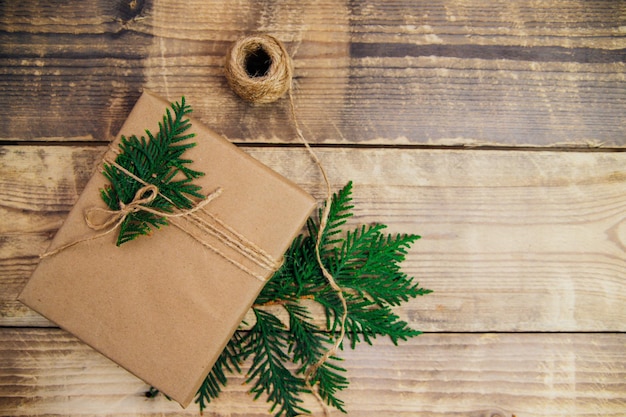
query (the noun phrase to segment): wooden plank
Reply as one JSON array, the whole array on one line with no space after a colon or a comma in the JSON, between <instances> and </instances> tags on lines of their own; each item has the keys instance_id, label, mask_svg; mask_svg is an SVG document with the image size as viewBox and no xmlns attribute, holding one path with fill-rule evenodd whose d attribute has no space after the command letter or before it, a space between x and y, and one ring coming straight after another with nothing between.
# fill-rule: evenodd
<instances>
[{"instance_id":1,"label":"wooden plank","mask_svg":"<svg viewBox=\"0 0 626 417\"><path fill-rule=\"evenodd\" d=\"M154 2L111 2L92 0L67 6L36 2L4 2L0 15L0 104L9 113L0 127L0 138L11 140L110 140L116 133L142 88L149 88L174 100L185 94L196 107L198 117L235 142L296 142L286 100L271 105L249 106L228 89L221 68L227 48L239 35L256 32L273 33L286 43L295 60L297 114L311 142L389 144L623 147L626 143L626 100L624 14L621 2L580 2L572 0L524 1L517 2L473 0L416 2L412 0L351 2L332 0L309 2L294 1L275 6L260 1L218 2L161 0Z\"/></svg>"},{"instance_id":2,"label":"wooden plank","mask_svg":"<svg viewBox=\"0 0 626 417\"><path fill-rule=\"evenodd\" d=\"M351 416L470 416L474 417L597 416L622 416L626 405L626 335L620 334L426 334L398 346L383 340L341 353L352 384L342 395ZM4 329L0 330L0 415L22 416L81 415L152 416L198 415L195 403L183 411L178 405L163 398L148 399L143 395L148 386L64 332L56 329ZM268 405L262 400L255 401L248 395L241 375L232 378L224 393L205 413L214 416L267 416ZM319 406L313 399L307 399L305 405L321 416Z\"/></svg>"},{"instance_id":3,"label":"wooden plank","mask_svg":"<svg viewBox=\"0 0 626 417\"><path fill-rule=\"evenodd\" d=\"M144 4L144 1L130 2L112 2L104 0L89 0L82 2L1 2L0 7L0 76L1 102L5 112L5 121L0 128L0 138L4 139L81 140L106 140L115 135L139 95L144 82L142 58L146 57L152 41L148 34L127 30L129 26L147 10L132 8L129 4Z\"/></svg>"},{"instance_id":4,"label":"wooden plank","mask_svg":"<svg viewBox=\"0 0 626 417\"><path fill-rule=\"evenodd\" d=\"M416 328L429 331L626 331L626 199L626 153L597 152L525 152L386 149L321 149L316 150L328 172L335 190L354 180L355 215L350 224L377 222L389 224L389 231L421 234L404 265L405 271L436 292L406 305L401 314ZM42 252L78 196L104 147L7 146L0 148L0 262L0 322L4 325L41 325L46 323L13 300L38 262L37 254ZM323 197L322 179L305 151L294 148L245 147L245 151L296 182L319 198Z\"/></svg>"}]
</instances>

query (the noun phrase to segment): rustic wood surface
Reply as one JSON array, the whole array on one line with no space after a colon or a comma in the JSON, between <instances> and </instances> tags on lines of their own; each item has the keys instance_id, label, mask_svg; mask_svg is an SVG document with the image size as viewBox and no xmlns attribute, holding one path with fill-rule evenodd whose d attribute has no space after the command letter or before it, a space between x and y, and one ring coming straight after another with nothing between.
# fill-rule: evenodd
<instances>
[{"instance_id":1,"label":"rustic wood surface","mask_svg":"<svg viewBox=\"0 0 626 417\"><path fill-rule=\"evenodd\" d=\"M434 293L403 306L400 315L426 334L396 347L384 339L343 353L352 383L343 396L351 416L626 416L626 112L626 1L525 0L515 1L456 0L414 1L188 1L162 0L0 1L0 103L6 115L0 126L0 416L150 416L199 415L195 405L185 410L163 398L145 399L146 385L15 300L16 296L84 187L108 141L113 138L144 87L173 100L185 94L201 121L321 199L323 191L320 175L296 140L287 101L255 106L243 102L227 87L221 68L226 49L239 35L268 32L283 40L294 59L297 113L307 139L314 144L335 189L353 179L356 210L351 224L384 222L392 232L420 233L403 267ZM268 416L268 403L252 400L236 377L219 400L204 413L211 416ZM314 399L305 404L322 416Z\"/></svg>"},{"instance_id":2,"label":"rustic wood surface","mask_svg":"<svg viewBox=\"0 0 626 417\"><path fill-rule=\"evenodd\" d=\"M626 386L623 353L626 337L602 334L442 334L420 337L399 346L381 340L374 346L363 346L343 354L353 385L343 396L352 416L469 416L473 417L602 415L608 417L623 416L626 403L623 397ZM199 414L193 406L183 411L178 405L163 398L145 399L145 384L60 330L24 329L0 329L0 353L10 352L10 360L0 363L0 373L20 373L10 381L0 379L0 413L13 416L42 415L188 416ZM268 416L266 402L249 400L242 377L236 377L205 416L254 417ZM316 410L315 400L307 399L306 406Z\"/></svg>"},{"instance_id":3,"label":"rustic wood surface","mask_svg":"<svg viewBox=\"0 0 626 417\"><path fill-rule=\"evenodd\" d=\"M426 331L626 331L626 272L626 153L395 149L317 149L335 190L349 179L354 180L354 217L349 224L381 222L389 225L390 231L420 234L423 238L416 243L404 265L406 271L436 293L405 306L405 314L414 326ZM5 170L0 178L0 194L3 204L5 243L0 250L5 267L0 274L0 324L8 325L49 324L14 299L38 262L37 254L43 252L85 185L91 171L106 148L71 146L4 146L0 161ZM248 148L244 150L322 199L322 182L306 151L295 148ZM42 178L47 179L45 187L40 184Z\"/></svg>"},{"instance_id":4,"label":"rustic wood surface","mask_svg":"<svg viewBox=\"0 0 626 417\"><path fill-rule=\"evenodd\" d=\"M0 42L3 62L1 107L9 113L0 127L0 138L15 140L110 140L116 133L143 87L172 98L187 95L203 121L234 141L286 143L294 140L285 105L249 107L229 90L220 70L228 46L241 35L256 32L271 33L283 40L294 57L299 115L310 142L349 144L401 144L625 146L626 142L625 62L625 5L623 1L580 2L572 0L529 1L441 1L288 1L277 5L261 1L186 1L183 6L178 0L90 0L81 2L37 1L0 2Z\"/></svg>"}]
</instances>

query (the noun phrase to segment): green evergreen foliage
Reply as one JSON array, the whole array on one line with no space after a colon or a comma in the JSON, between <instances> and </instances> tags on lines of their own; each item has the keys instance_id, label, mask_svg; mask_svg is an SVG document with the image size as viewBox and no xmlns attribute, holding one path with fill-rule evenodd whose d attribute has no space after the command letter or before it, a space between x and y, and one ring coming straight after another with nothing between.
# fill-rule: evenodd
<instances>
[{"instance_id":1,"label":"green evergreen foliage","mask_svg":"<svg viewBox=\"0 0 626 417\"><path fill-rule=\"evenodd\" d=\"M255 400L265 395L275 416L292 416L311 413L302 406L302 396L311 393L312 387L328 405L346 413L344 403L337 395L349 385L345 369L339 365L341 358L332 356L318 367L314 367L334 343L334 336L339 329L343 312L342 300L330 286L317 262L315 247L320 227L313 217L307 221L308 234L298 236L287 251L284 263L268 282L256 300L253 310L256 321L250 330L236 332L223 351L197 393L196 400L202 412L228 382L227 374L240 373L242 361L251 360L246 379ZM321 237L320 254L325 267L343 290L348 309L344 335L353 349L361 342L371 343L377 336L388 336L395 343L420 334L393 312L393 307L430 292L400 270L409 248L420 236L410 234L392 235L384 234L385 224L364 225L350 231L343 230L352 213L352 182L348 184L333 196L327 225ZM164 116L156 136L146 129L146 137L122 136L115 164L105 162L103 173L110 182L100 193L110 210L117 211L132 202L138 192L147 184L155 185L160 193L151 201L144 204L154 211L137 210L128 212L121 223L117 246L167 224L167 218L157 213L170 213L177 209L191 209L195 204L192 198L205 199L193 180L205 174L188 167L193 161L183 158L184 152L196 144L188 141L196 135L187 132L192 125L187 117L192 110L183 97L180 103L173 103ZM325 313L326 323L322 329L315 324L307 306L309 299L321 305ZM265 308L271 305L281 305L289 316L287 324ZM152 387L145 395L151 398L159 393ZM116 164L131 173L123 172Z\"/></svg>"},{"instance_id":2,"label":"green evergreen foliage","mask_svg":"<svg viewBox=\"0 0 626 417\"><path fill-rule=\"evenodd\" d=\"M190 209L195 203L191 198L205 199L200 192L201 187L191 182L204 174L187 167L193 161L183 158L184 151L196 145L192 142L184 142L196 135L187 131L192 126L187 116L192 110L183 97L180 103L174 103L170 106L174 114L167 109L162 122L159 123L159 130L155 137L149 130L144 131L148 138L133 135L129 137L122 136L119 147L120 152L115 159L116 163L147 183L158 186L159 194L146 206L161 212L170 213L175 209ZM110 185L101 190L101 196L111 210L121 210L120 202L127 205L134 199L137 192L145 185L130 176L111 164L104 163L103 175L110 181ZM121 224L117 242L118 246L139 236L149 234L153 229L167 224L166 218L150 212L140 210L129 213Z\"/></svg>"},{"instance_id":3,"label":"green evergreen foliage","mask_svg":"<svg viewBox=\"0 0 626 417\"><path fill-rule=\"evenodd\" d=\"M265 394L275 416L291 416L310 413L301 406L303 395L310 393L309 386L314 386L323 400L330 406L345 412L344 404L337 394L349 386L345 369L338 364L342 360L335 355L322 364L310 377L308 386L305 379L306 371L320 359L333 344L332 336L341 325L342 307L341 300L325 279L316 259L315 248L319 225L312 217L308 222L308 235L299 235L286 253L284 263L268 282L257 299L253 309L256 321L250 330L236 333L200 389L196 399L201 411L217 396L227 381L224 371L240 372L239 363L250 358L251 364L246 380L255 399ZM364 226L346 232L343 228L352 214L352 183L348 184L333 197L328 224L322 235L320 253L324 264L344 291L348 306L345 335L352 349L360 342L371 343L377 336L388 336L395 344L420 334L393 312L392 308L431 291L420 287L416 281L402 272L400 266L409 248L420 236L410 234L390 235L384 233L385 225L379 224ZM319 328L313 321L308 308L303 300L312 300L323 306L326 318L326 328ZM289 322L285 323L266 309L270 305L281 305L288 314Z\"/></svg>"}]
</instances>

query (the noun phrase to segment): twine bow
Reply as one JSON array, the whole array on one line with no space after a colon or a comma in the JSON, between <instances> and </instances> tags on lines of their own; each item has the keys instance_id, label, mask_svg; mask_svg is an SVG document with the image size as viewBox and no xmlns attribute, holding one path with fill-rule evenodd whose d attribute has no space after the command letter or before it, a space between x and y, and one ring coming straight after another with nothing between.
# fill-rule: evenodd
<instances>
[{"instance_id":1,"label":"twine bow","mask_svg":"<svg viewBox=\"0 0 626 417\"><path fill-rule=\"evenodd\" d=\"M131 202L127 203L119 201L120 210L114 210L104 209L100 207L91 207L85 210L85 221L89 228L96 231L103 231L98 234L70 242L55 249L44 253L40 255L42 259L56 254L77 244L101 238L111 233L120 227L129 214L141 211L149 212L158 216L170 218L175 218L189 215L201 209L221 194L222 189L218 188L210 194L203 200L192 208L174 213L165 212L152 208L146 205L154 201L159 193L159 188L153 184L145 183L143 180L137 179L145 185L139 189ZM100 214L104 214L104 219L97 220L94 216ZM123 171L129 172L113 162L114 166L122 168ZM174 204L171 200L162 195L162 197ZM138 178L132 174L130 174L134 178Z\"/></svg>"},{"instance_id":2,"label":"twine bow","mask_svg":"<svg viewBox=\"0 0 626 417\"><path fill-rule=\"evenodd\" d=\"M104 209L100 207L94 207L88 208L85 212L85 223L92 229L98 231L109 228L114 230L121 225L129 214L140 211L144 211L161 216L168 214L158 211L146 206L156 199L159 192L158 186L149 184L139 189L130 203L125 204L121 201L119 202L120 210L114 210ZM107 217L103 220L98 221L95 217L99 214L103 214Z\"/></svg>"}]
</instances>

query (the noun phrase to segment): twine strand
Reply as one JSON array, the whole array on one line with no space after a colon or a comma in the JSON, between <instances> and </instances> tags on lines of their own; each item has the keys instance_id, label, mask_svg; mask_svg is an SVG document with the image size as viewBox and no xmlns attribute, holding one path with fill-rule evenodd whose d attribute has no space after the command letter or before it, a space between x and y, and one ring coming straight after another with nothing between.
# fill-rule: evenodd
<instances>
[{"instance_id":1,"label":"twine strand","mask_svg":"<svg viewBox=\"0 0 626 417\"><path fill-rule=\"evenodd\" d=\"M228 53L225 65L225 75L232 90L245 100L255 104L272 103L287 93L290 107L290 113L298 138L304 145L311 158L319 169L326 187L325 205L320 218L320 225L315 245L316 259L324 277L330 286L334 290L342 305L342 313L340 319L339 334L334 343L317 362L309 367L305 373L305 384L310 390L322 406L325 415L329 417L330 411L317 390L313 389L310 382L311 378L325 362L337 352L345 336L345 325L348 313L347 304L342 288L338 285L335 279L325 266L321 258L322 237L328 222L332 200L332 190L328 176L320 160L304 136L298 121L294 99L292 82L293 66L291 59L282 43L271 35L254 35L239 39L233 45ZM264 52L269 57L269 67L266 74L259 76L248 72L246 68L247 60L258 56L260 51Z\"/></svg>"},{"instance_id":2,"label":"twine strand","mask_svg":"<svg viewBox=\"0 0 626 417\"><path fill-rule=\"evenodd\" d=\"M119 200L120 210L112 210L99 207L91 207L85 210L84 218L87 226L93 230L104 232L91 236L76 240L40 255L41 259L54 255L75 245L101 238L117 230L131 213L142 211L170 219L170 223L241 270L261 281L265 281L268 274L278 269L284 260L275 260L270 254L203 208L220 195L223 189L219 187L190 209L166 212L147 206L159 196L175 206L174 202L165 195L161 193L156 185L148 183L114 161L106 158L102 162L111 165L143 186L135 194L132 201L126 204ZM209 242L207 237L212 237L261 268L266 274L261 274L250 269ZM202 213L204 217L197 214Z\"/></svg>"},{"instance_id":3,"label":"twine strand","mask_svg":"<svg viewBox=\"0 0 626 417\"><path fill-rule=\"evenodd\" d=\"M237 233L232 236L226 234L208 221L201 218L197 215L193 214L185 218L189 222L183 222L179 220L175 220L170 223L187 234L201 244L249 275L263 282L267 279L266 275L258 273L247 267L242 263L237 261L209 241L206 237L209 236L215 238L219 241L245 257L245 258L254 263L268 273L275 271L281 266L283 259L275 260L260 247L258 251L252 250L253 244L246 240L247 246L237 244L246 238ZM204 209L201 213L208 214Z\"/></svg>"},{"instance_id":4,"label":"twine strand","mask_svg":"<svg viewBox=\"0 0 626 417\"><path fill-rule=\"evenodd\" d=\"M207 205L221 194L222 189L218 188L210 194L203 200L192 208L174 213L163 212L144 205L152 202L158 194L167 199L168 198L159 193L158 187L152 184L148 184L138 190L130 203L125 204L121 201L119 202L120 210L114 210L104 209L100 207L90 207L85 210L84 218L88 227L96 231L104 231L98 234L75 240L52 250L39 255L40 259L55 255L65 250L78 244L83 243L102 238L118 229L126 219L129 214L140 211L145 211L162 217L171 218L186 216L191 214ZM95 218L99 214L103 214L105 217L99 220Z\"/></svg>"},{"instance_id":5,"label":"twine strand","mask_svg":"<svg viewBox=\"0 0 626 417\"><path fill-rule=\"evenodd\" d=\"M292 117L294 121L295 129L301 142L303 143L322 174L326 187L326 198L325 205L320 220L320 225L317 236L315 248L316 252L316 259L324 276L333 290L335 290L340 301L343 309L340 321L340 333L333 346L312 366L307 371L305 375L305 380L309 381L311 376L333 355L337 352L345 336L345 325L348 311L347 306L347 302L343 294L343 290L337 283L333 276L323 264L320 253L323 234L328 222L332 200L332 192L331 185L326 172L321 162L318 157L304 137L299 125L296 115L296 111L291 88L288 93Z\"/></svg>"},{"instance_id":6,"label":"twine strand","mask_svg":"<svg viewBox=\"0 0 626 417\"><path fill-rule=\"evenodd\" d=\"M141 207L142 210L172 219L171 223L203 245L248 274L262 281L266 281L266 276L253 271L240 262L238 262L224 252L208 242L207 235L215 238L219 241L245 257L267 272L277 271L284 259L276 260L263 249L209 212L202 209L212 200L221 194L222 189L218 188L205 199L190 209L174 213L165 213L149 208ZM105 160L105 162L119 170L131 178L147 187L151 185L146 182L112 160ZM196 227L194 229L176 219L183 216L187 222ZM175 205L171 199L161 193L156 192L170 204ZM200 217L196 212L204 214L205 218ZM217 226L211 224L211 222L217 224Z\"/></svg>"}]
</instances>

